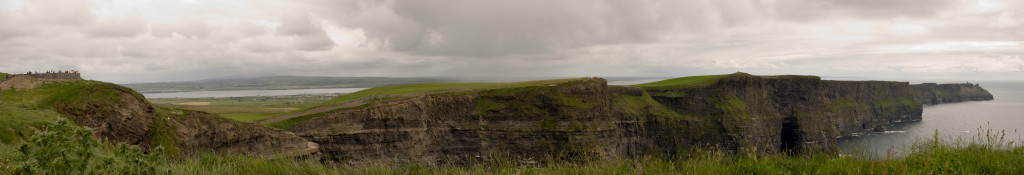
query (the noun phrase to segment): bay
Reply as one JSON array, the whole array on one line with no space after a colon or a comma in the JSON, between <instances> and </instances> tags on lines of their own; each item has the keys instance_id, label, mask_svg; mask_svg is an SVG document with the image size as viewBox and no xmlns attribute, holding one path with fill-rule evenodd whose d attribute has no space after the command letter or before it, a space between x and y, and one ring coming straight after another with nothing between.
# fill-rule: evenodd
<instances>
[{"instance_id":1,"label":"bay","mask_svg":"<svg viewBox=\"0 0 1024 175\"><path fill-rule=\"evenodd\" d=\"M910 147L915 143L927 141L936 137L951 142L957 142L964 144L979 141L987 142L986 138L1000 140L1006 143L1013 142L1020 146L1024 141L1024 98L1024 82L981 82L981 86L993 94L995 100L987 101L977 101L941 104L923 107L922 121L905 122L887 126L887 131L882 133L867 133L863 135L838 138L841 154L852 154L872 156L879 158L889 157L890 151L893 156L905 156L911 151Z\"/></svg>"}]
</instances>

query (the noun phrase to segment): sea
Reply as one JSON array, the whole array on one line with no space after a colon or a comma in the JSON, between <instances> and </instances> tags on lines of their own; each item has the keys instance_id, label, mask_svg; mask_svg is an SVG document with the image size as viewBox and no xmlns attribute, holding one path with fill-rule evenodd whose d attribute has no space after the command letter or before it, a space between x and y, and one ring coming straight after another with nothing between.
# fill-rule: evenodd
<instances>
[{"instance_id":1,"label":"sea","mask_svg":"<svg viewBox=\"0 0 1024 175\"><path fill-rule=\"evenodd\" d=\"M907 156L914 144L921 144L935 138L956 144L964 145L972 142L977 143L995 143L1000 140L1003 144L1012 142L1016 145L1024 145L1024 82L980 82L981 86L993 94L995 100L987 101L976 101L941 104L923 107L922 121L904 122L887 126L885 132L866 133L862 135L843 137L838 139L841 155L852 155L869 156L877 158L898 157Z\"/></svg>"}]
</instances>

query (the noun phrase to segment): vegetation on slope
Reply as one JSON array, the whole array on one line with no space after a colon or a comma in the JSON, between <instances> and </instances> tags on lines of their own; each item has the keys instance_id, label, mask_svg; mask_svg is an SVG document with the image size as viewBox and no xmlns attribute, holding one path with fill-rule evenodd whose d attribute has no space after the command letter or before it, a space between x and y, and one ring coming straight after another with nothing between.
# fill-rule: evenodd
<instances>
[{"instance_id":1,"label":"vegetation on slope","mask_svg":"<svg viewBox=\"0 0 1024 175\"><path fill-rule=\"evenodd\" d=\"M0 78L5 78L10 75L10 74L2 72L0 72Z\"/></svg>"},{"instance_id":2,"label":"vegetation on slope","mask_svg":"<svg viewBox=\"0 0 1024 175\"><path fill-rule=\"evenodd\" d=\"M0 155L4 155L0 160L0 165L3 173L29 174L156 174L156 164L163 161L162 148L158 147L147 154L137 147L121 143L115 144L94 139L92 130L76 126L62 118L53 123L47 122L37 129L36 133L15 149L10 151L11 145L0 146Z\"/></svg>"},{"instance_id":3,"label":"vegetation on slope","mask_svg":"<svg viewBox=\"0 0 1024 175\"><path fill-rule=\"evenodd\" d=\"M649 96L646 92L642 92L642 96L637 96L621 94L613 98L613 108L617 111L624 113L622 114L641 116L653 116L666 117L679 119L686 117L659 103Z\"/></svg>"},{"instance_id":4,"label":"vegetation on slope","mask_svg":"<svg viewBox=\"0 0 1024 175\"><path fill-rule=\"evenodd\" d=\"M726 96L719 98L708 98L704 100L714 105L715 108L723 112L723 116L728 118L737 119L750 119L750 115L747 106L746 102L738 98L731 96Z\"/></svg>"},{"instance_id":5,"label":"vegetation on slope","mask_svg":"<svg viewBox=\"0 0 1024 175\"><path fill-rule=\"evenodd\" d=\"M82 103L82 98L104 98L111 94L105 93L97 93L78 95L72 94L72 92L84 91L89 89L116 85L94 81L73 81L71 82L53 82L44 84L36 88L28 90L10 90L0 91L0 127L6 129L0 129L0 142L5 143L15 143L28 136L33 132L30 128L36 128L40 127L42 123L56 121L59 115L53 108L54 102L58 102L72 104L77 104Z\"/></svg>"},{"instance_id":6,"label":"vegetation on slope","mask_svg":"<svg viewBox=\"0 0 1024 175\"><path fill-rule=\"evenodd\" d=\"M508 160L486 161L471 165L431 165L379 162L359 166L288 159L270 159L263 157L236 155L219 156L214 154L206 154L186 159L169 159L159 153L146 154L133 147L98 141L89 136L91 132L65 123L59 124L47 124L43 133L32 136L33 141L20 146L0 145L0 170L3 174L14 173L28 173L71 174L87 172L109 174L314 174L1018 174L1024 171L1024 148L1004 141L1000 133L988 133L970 142L953 141L936 137L914 145L911 152L903 157L874 158L865 156L803 155L788 155L784 154L765 156L754 153L734 155L725 153L713 148L706 148L689 158L648 157L635 159L599 160L587 162L563 162L537 165Z\"/></svg>"},{"instance_id":7,"label":"vegetation on slope","mask_svg":"<svg viewBox=\"0 0 1024 175\"><path fill-rule=\"evenodd\" d=\"M35 88L26 90L8 90L0 91L0 129L0 144L19 144L30 137L35 129L43 128L43 124L54 122L63 117L72 118L59 113L56 106L76 106L65 109L73 109L63 112L72 114L81 113L88 113L107 110L115 110L109 108L115 104L124 103L118 94L123 93L129 93L136 98L142 99L141 94L136 93L130 89L114 84L96 81L78 80L80 81L47 82ZM167 154L173 157L181 157L182 153L177 149L177 145L174 141L174 135L175 131L172 125L165 120L170 117L179 117L183 115L185 110L160 107L156 107L150 138L151 147L162 147L167 148Z\"/></svg>"},{"instance_id":8,"label":"vegetation on slope","mask_svg":"<svg viewBox=\"0 0 1024 175\"><path fill-rule=\"evenodd\" d=\"M696 76L684 77L676 78L642 84L632 85L638 87L642 87L646 89L654 89L669 88L676 89L710 85L716 83L721 79L726 77L735 76L739 76L750 75L745 73L738 73L718 75L710 75Z\"/></svg>"},{"instance_id":9,"label":"vegetation on slope","mask_svg":"<svg viewBox=\"0 0 1024 175\"><path fill-rule=\"evenodd\" d=\"M483 89L506 88L516 87L537 86L550 85L578 79L556 79L554 80L546 80L519 82L503 83L432 83L410 84L377 87L356 92L344 95L326 102L323 105L342 103L366 97L374 96L393 95L424 92L437 92L449 90L474 90Z\"/></svg>"}]
</instances>

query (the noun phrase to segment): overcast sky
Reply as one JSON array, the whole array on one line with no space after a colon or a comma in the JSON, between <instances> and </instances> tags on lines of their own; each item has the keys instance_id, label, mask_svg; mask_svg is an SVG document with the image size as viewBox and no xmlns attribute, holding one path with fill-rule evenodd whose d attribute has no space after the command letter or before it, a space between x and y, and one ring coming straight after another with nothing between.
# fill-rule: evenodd
<instances>
[{"instance_id":1,"label":"overcast sky","mask_svg":"<svg viewBox=\"0 0 1024 175\"><path fill-rule=\"evenodd\" d=\"M729 73L740 71L756 74L804 74L862 79L1024 80L1024 0L608 0L409 0L405 1L365 0L0 0L0 72L44 71L54 69L79 69L85 78L118 83L179 81L234 76L290 75L321 76L397 76L408 77L437 76L516 77L647 76L666 77Z\"/></svg>"}]
</instances>

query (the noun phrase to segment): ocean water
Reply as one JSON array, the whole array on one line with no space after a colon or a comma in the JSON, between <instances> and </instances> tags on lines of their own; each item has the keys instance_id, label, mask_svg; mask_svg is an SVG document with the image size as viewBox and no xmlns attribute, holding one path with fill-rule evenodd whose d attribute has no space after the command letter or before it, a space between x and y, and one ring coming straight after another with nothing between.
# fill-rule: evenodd
<instances>
[{"instance_id":1,"label":"ocean water","mask_svg":"<svg viewBox=\"0 0 1024 175\"><path fill-rule=\"evenodd\" d=\"M994 101L978 101L942 104L924 107L921 121L907 122L887 126L887 131L883 133L868 133L864 135L838 138L841 154L852 154L865 153L881 158L887 157L890 151L895 156L907 155L910 145L916 142L922 142L937 136L943 139L953 141L960 140L966 142L978 139L993 138L1000 138L1006 142L1014 141L1014 145L1024 146L1024 82L981 82L981 86L994 95Z\"/></svg>"},{"instance_id":2,"label":"ocean water","mask_svg":"<svg viewBox=\"0 0 1024 175\"><path fill-rule=\"evenodd\" d=\"M350 93L366 89L368 88L332 88L328 89L300 89L278 90L237 90L215 91L196 91L182 92L160 93L143 93L141 94L147 98L196 98L219 97L235 97L258 96L271 96L288 95L323 94Z\"/></svg>"}]
</instances>

